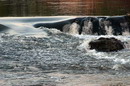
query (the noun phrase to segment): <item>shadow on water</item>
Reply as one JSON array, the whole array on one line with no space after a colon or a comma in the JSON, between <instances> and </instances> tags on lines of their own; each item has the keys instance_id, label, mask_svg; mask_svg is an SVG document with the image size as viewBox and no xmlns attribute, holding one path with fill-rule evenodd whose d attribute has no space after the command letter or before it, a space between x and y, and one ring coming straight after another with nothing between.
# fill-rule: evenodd
<instances>
[{"instance_id":1,"label":"shadow on water","mask_svg":"<svg viewBox=\"0 0 130 86\"><path fill-rule=\"evenodd\" d=\"M130 12L130 1L128 0L115 0L117 1L111 0L78 0L45 0L0 0L0 16L49 16L66 15L120 15L125 14Z\"/></svg>"},{"instance_id":2,"label":"shadow on water","mask_svg":"<svg viewBox=\"0 0 130 86\"><path fill-rule=\"evenodd\" d=\"M10 28L1 24L0 25L0 32L6 30Z\"/></svg>"}]
</instances>

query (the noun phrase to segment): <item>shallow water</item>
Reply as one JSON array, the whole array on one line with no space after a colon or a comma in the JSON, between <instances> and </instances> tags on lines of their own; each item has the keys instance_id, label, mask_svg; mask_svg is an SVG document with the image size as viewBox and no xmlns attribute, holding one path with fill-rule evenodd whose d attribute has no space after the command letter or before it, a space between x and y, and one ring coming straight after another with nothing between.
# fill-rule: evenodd
<instances>
[{"instance_id":1,"label":"shallow water","mask_svg":"<svg viewBox=\"0 0 130 86\"><path fill-rule=\"evenodd\" d=\"M42 27L38 28L34 28L33 25L40 23L46 23L62 21L75 18L74 15L77 16L77 15L81 16L92 15L123 15L130 12L130 0L116 0L116 2L112 0L107 1L107 0L91 0L71 0L71 4L69 0L0 0L0 16L2 16L0 19L0 86L30 86L34 85L39 86L64 86L70 86L79 83L85 84L85 86L88 82L93 84L102 83L109 78L114 77L122 79L124 84L129 82L129 78L125 78L130 76L130 35L124 36L118 36L108 35L104 36L90 35L72 35L65 33L59 31L54 28L46 28ZM126 49L116 52L104 53L106 52L98 52L94 50L89 50L88 43L92 40L97 39L100 37L114 37L120 40L125 43ZM90 75L83 75L86 74L93 74L93 77ZM36 17L38 16L49 16L47 17ZM74 81L78 78L80 81ZM34 17L26 17L28 16L36 16ZM97 78L94 77L100 74ZM18 16L25 16L23 17L16 17ZM92 78L93 79L88 79L88 77ZM83 80L83 82L80 83L81 80ZM105 73L106 75L101 76ZM67 15L72 15L74 16L69 16ZM80 84L76 86L81 86ZM85 80L88 80L87 83ZM66 15L68 16L61 16Z\"/></svg>"},{"instance_id":2,"label":"shallow water","mask_svg":"<svg viewBox=\"0 0 130 86\"><path fill-rule=\"evenodd\" d=\"M27 17L23 18L19 17L11 18L6 17L4 18L0 18L0 23L10 28L6 30L3 30L0 34L0 73L0 79L2 84L6 86L15 85L26 85L47 84L55 84L59 83L60 78L56 77L52 77L47 74L52 73L56 73L54 72L69 74L100 74L105 73L115 75L119 75L121 76L130 74L130 47L129 49L130 43L130 37L129 35L125 36L116 36L108 35L104 36L90 35L72 35L65 33L62 32L53 28L35 28L32 26L36 23L43 22L49 22L60 21L68 19L75 18L76 17L49 17L51 18L43 17L35 17L37 18ZM94 50L89 50L88 42L95 39L97 39L100 37L114 37L122 41L128 43L124 45L126 45L126 49L116 52L111 52L107 53L103 52L98 52Z\"/></svg>"}]
</instances>

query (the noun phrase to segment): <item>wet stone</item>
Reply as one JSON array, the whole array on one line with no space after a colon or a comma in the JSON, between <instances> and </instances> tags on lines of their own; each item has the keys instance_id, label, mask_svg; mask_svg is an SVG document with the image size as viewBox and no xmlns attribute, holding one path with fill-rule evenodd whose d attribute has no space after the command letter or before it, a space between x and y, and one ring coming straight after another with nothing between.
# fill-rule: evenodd
<instances>
[{"instance_id":1,"label":"wet stone","mask_svg":"<svg viewBox=\"0 0 130 86\"><path fill-rule=\"evenodd\" d=\"M97 40L92 41L89 43L90 49L94 49L98 51L107 52L117 51L120 50L124 49L124 45L121 41L117 39L112 37L110 38L104 38L102 37Z\"/></svg>"}]
</instances>

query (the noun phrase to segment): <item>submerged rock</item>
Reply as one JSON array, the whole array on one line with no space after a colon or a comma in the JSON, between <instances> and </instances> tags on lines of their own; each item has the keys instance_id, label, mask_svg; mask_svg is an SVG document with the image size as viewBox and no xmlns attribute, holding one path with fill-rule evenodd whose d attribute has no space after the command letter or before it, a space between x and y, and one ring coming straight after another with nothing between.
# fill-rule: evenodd
<instances>
[{"instance_id":1,"label":"submerged rock","mask_svg":"<svg viewBox=\"0 0 130 86\"><path fill-rule=\"evenodd\" d=\"M102 37L96 40L92 41L89 43L90 49L94 49L98 51L107 52L116 51L124 49L124 45L121 41L117 39L112 37L113 38L104 38Z\"/></svg>"}]
</instances>

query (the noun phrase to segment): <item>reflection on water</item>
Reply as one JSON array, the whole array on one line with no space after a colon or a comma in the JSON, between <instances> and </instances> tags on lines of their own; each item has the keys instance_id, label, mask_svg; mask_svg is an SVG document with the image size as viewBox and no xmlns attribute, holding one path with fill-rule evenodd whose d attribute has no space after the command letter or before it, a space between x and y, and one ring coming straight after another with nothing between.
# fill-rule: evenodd
<instances>
[{"instance_id":1,"label":"reflection on water","mask_svg":"<svg viewBox=\"0 0 130 86\"><path fill-rule=\"evenodd\" d=\"M64 15L119 15L126 14L128 11L130 14L130 1L128 0L0 0L0 16L47 16Z\"/></svg>"}]
</instances>

